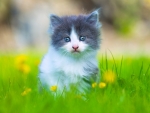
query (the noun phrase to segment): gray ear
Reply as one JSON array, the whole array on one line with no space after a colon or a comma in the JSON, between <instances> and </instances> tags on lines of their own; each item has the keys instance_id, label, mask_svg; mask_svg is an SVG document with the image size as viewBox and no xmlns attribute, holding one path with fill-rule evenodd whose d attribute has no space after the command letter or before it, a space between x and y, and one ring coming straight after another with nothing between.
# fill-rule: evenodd
<instances>
[{"instance_id":1,"label":"gray ear","mask_svg":"<svg viewBox=\"0 0 150 113\"><path fill-rule=\"evenodd\" d=\"M100 26L99 19L99 10L101 9L98 9L92 12L92 13L88 15L86 21L92 25L99 26Z\"/></svg>"},{"instance_id":2,"label":"gray ear","mask_svg":"<svg viewBox=\"0 0 150 113\"><path fill-rule=\"evenodd\" d=\"M50 17L51 27L54 28L60 25L61 23L61 18L57 16L52 14L51 16L50 14Z\"/></svg>"}]
</instances>

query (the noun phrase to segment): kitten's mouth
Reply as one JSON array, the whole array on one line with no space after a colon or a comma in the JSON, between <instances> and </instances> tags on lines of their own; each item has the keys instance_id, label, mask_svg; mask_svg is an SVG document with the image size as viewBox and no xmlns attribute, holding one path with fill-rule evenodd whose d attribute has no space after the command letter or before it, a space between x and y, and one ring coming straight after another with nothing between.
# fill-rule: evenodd
<instances>
[{"instance_id":1,"label":"kitten's mouth","mask_svg":"<svg viewBox=\"0 0 150 113\"><path fill-rule=\"evenodd\" d=\"M78 50L73 50L72 53L80 53L80 51Z\"/></svg>"}]
</instances>

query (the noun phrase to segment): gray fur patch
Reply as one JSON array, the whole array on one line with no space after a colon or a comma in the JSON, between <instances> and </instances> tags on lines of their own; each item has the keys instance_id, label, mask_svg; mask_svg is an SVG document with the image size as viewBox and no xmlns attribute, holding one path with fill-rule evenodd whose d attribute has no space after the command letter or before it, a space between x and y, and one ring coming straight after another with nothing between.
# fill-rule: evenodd
<instances>
[{"instance_id":1,"label":"gray fur patch","mask_svg":"<svg viewBox=\"0 0 150 113\"><path fill-rule=\"evenodd\" d=\"M88 15L71 16L66 16L62 17L52 16L56 18L52 18L51 16L52 25L53 24L52 26L55 26L53 32L52 37L51 35L52 40L51 42L53 46L57 49L61 48L61 47L67 43L64 41L64 37L66 37L70 36L72 26L74 26L75 30L80 38L80 36L86 36L87 38L85 42L86 43L88 44L90 48L94 50L99 48L100 42L100 37L99 39L100 34L100 30L99 29L95 24L99 24L98 17L95 17L95 14L91 14L90 16Z\"/></svg>"},{"instance_id":2,"label":"gray fur patch","mask_svg":"<svg viewBox=\"0 0 150 113\"><path fill-rule=\"evenodd\" d=\"M89 78L86 77L86 79L92 82L99 82L100 78L99 71L98 67L89 62L88 63L88 68L84 68L84 71L89 75L91 75L87 77Z\"/></svg>"}]
</instances>

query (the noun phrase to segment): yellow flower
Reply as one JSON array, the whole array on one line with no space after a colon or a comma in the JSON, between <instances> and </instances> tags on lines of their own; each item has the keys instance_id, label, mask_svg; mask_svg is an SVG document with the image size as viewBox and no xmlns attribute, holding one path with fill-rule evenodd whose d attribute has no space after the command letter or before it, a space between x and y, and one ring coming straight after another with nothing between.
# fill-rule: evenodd
<instances>
[{"instance_id":1,"label":"yellow flower","mask_svg":"<svg viewBox=\"0 0 150 113\"><path fill-rule=\"evenodd\" d=\"M30 72L30 68L29 65L25 64L23 64L20 69L20 72L21 70L24 74L28 74Z\"/></svg>"},{"instance_id":2,"label":"yellow flower","mask_svg":"<svg viewBox=\"0 0 150 113\"><path fill-rule=\"evenodd\" d=\"M93 83L92 84L92 88L95 88L97 85L97 83L95 82Z\"/></svg>"},{"instance_id":3,"label":"yellow flower","mask_svg":"<svg viewBox=\"0 0 150 113\"><path fill-rule=\"evenodd\" d=\"M116 79L116 75L113 71L110 70L106 71L103 75L103 80L107 83L113 83Z\"/></svg>"},{"instance_id":4,"label":"yellow flower","mask_svg":"<svg viewBox=\"0 0 150 113\"><path fill-rule=\"evenodd\" d=\"M17 69L25 74L28 74L30 72L30 68L29 65L26 64L27 58L28 57L24 55L21 55L17 56L15 61L16 67Z\"/></svg>"},{"instance_id":5,"label":"yellow flower","mask_svg":"<svg viewBox=\"0 0 150 113\"><path fill-rule=\"evenodd\" d=\"M55 85L53 86L51 86L50 89L51 91L56 92L57 90L57 86Z\"/></svg>"},{"instance_id":6,"label":"yellow flower","mask_svg":"<svg viewBox=\"0 0 150 113\"><path fill-rule=\"evenodd\" d=\"M106 87L106 83L102 82L99 83L99 88L105 88Z\"/></svg>"},{"instance_id":7,"label":"yellow flower","mask_svg":"<svg viewBox=\"0 0 150 113\"><path fill-rule=\"evenodd\" d=\"M24 90L21 94L23 96L24 96L31 92L31 88L28 88Z\"/></svg>"},{"instance_id":8,"label":"yellow flower","mask_svg":"<svg viewBox=\"0 0 150 113\"><path fill-rule=\"evenodd\" d=\"M15 60L16 66L21 65L19 64L24 64L27 60L27 56L23 55L18 55L20 56L17 56Z\"/></svg>"},{"instance_id":9,"label":"yellow flower","mask_svg":"<svg viewBox=\"0 0 150 113\"><path fill-rule=\"evenodd\" d=\"M26 64L20 64L22 65L18 66L18 70L24 73L24 74L28 74L30 71L30 66Z\"/></svg>"}]
</instances>

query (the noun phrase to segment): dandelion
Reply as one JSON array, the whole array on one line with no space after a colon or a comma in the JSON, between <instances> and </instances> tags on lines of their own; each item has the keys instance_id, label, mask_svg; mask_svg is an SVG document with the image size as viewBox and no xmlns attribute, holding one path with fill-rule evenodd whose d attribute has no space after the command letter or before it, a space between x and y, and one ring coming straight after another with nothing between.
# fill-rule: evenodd
<instances>
[{"instance_id":1,"label":"dandelion","mask_svg":"<svg viewBox=\"0 0 150 113\"><path fill-rule=\"evenodd\" d=\"M18 55L20 56L17 56L15 60L16 66L20 66L18 65L23 64L27 61L27 56L23 55Z\"/></svg>"},{"instance_id":2,"label":"dandelion","mask_svg":"<svg viewBox=\"0 0 150 113\"><path fill-rule=\"evenodd\" d=\"M53 86L51 86L50 89L51 91L56 92L57 90L57 86L55 85Z\"/></svg>"},{"instance_id":3,"label":"dandelion","mask_svg":"<svg viewBox=\"0 0 150 113\"><path fill-rule=\"evenodd\" d=\"M28 88L24 90L21 94L23 96L24 96L31 92L31 88Z\"/></svg>"},{"instance_id":4,"label":"dandelion","mask_svg":"<svg viewBox=\"0 0 150 113\"><path fill-rule=\"evenodd\" d=\"M17 56L15 61L16 67L17 69L25 74L28 74L30 71L30 66L26 64L27 58L28 57L24 55L20 55L18 56Z\"/></svg>"},{"instance_id":5,"label":"dandelion","mask_svg":"<svg viewBox=\"0 0 150 113\"><path fill-rule=\"evenodd\" d=\"M103 80L107 83L113 83L116 79L116 75L113 71L109 70L105 72L103 76Z\"/></svg>"},{"instance_id":6,"label":"dandelion","mask_svg":"<svg viewBox=\"0 0 150 113\"><path fill-rule=\"evenodd\" d=\"M102 82L99 83L99 88L105 88L106 87L106 83Z\"/></svg>"},{"instance_id":7,"label":"dandelion","mask_svg":"<svg viewBox=\"0 0 150 113\"><path fill-rule=\"evenodd\" d=\"M23 73L28 74L30 72L30 68L29 65L25 64L22 66L22 69Z\"/></svg>"},{"instance_id":8,"label":"dandelion","mask_svg":"<svg viewBox=\"0 0 150 113\"><path fill-rule=\"evenodd\" d=\"M29 65L25 64L21 65L19 70L23 72L24 74L28 74L30 72L30 68Z\"/></svg>"},{"instance_id":9,"label":"dandelion","mask_svg":"<svg viewBox=\"0 0 150 113\"><path fill-rule=\"evenodd\" d=\"M95 88L97 85L97 83L95 82L93 83L92 84L92 88Z\"/></svg>"}]
</instances>

